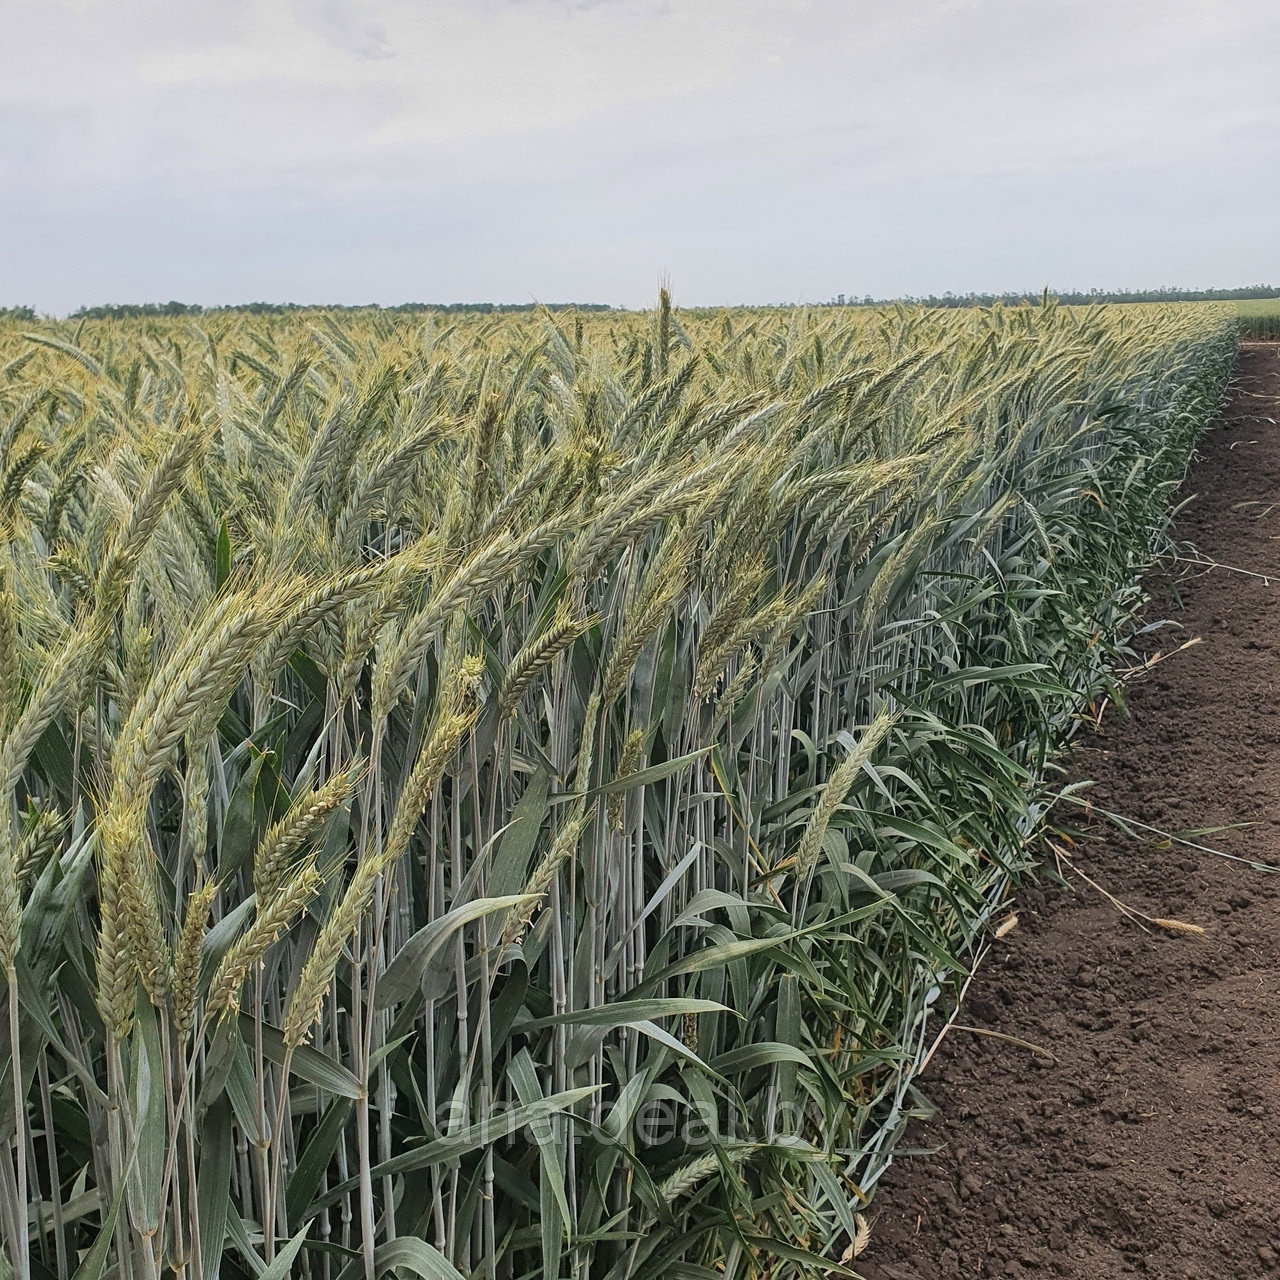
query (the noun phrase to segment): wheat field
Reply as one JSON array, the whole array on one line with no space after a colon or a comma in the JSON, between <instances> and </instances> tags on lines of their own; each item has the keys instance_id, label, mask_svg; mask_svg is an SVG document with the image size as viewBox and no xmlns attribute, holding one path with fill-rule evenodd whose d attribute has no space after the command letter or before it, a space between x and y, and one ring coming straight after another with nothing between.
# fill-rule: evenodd
<instances>
[{"instance_id":1,"label":"wheat field","mask_svg":"<svg viewBox=\"0 0 1280 1280\"><path fill-rule=\"evenodd\" d=\"M1216 305L673 312L664 294L654 312L421 317L318 313L0 325L0 955L5 978L0 1227L16 1280L422 1276L668 1278L855 1272L873 1188L918 1100L912 1079L1013 880L1032 863L1055 760L1088 707L1106 694L1192 445L1218 408L1238 336L1233 309Z\"/></svg>"},{"instance_id":2,"label":"wheat field","mask_svg":"<svg viewBox=\"0 0 1280 1280\"><path fill-rule=\"evenodd\" d=\"M1260 299L1243 301L1236 304L1242 339L1254 341L1280 341L1280 299Z\"/></svg>"}]
</instances>

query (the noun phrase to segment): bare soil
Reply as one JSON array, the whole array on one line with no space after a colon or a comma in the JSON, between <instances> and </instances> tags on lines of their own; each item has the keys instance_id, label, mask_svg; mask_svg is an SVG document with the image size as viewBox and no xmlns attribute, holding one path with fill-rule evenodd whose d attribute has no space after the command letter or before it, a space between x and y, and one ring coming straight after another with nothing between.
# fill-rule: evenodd
<instances>
[{"instance_id":1,"label":"bare soil","mask_svg":"<svg viewBox=\"0 0 1280 1280\"><path fill-rule=\"evenodd\" d=\"M901 1154L874 1200L871 1244L857 1265L868 1280L1006 1276L1104 1280L1124 1276L1256 1280L1280 1272L1280 878L1185 846L1142 842L1079 815L1090 836L1067 850L1075 867L1133 908L1205 926L1203 937L1140 930L1066 866L1067 890L1043 880L1018 896L1019 926L992 947L973 984L959 1022L1038 1044L1055 1055L1055 1063L1000 1039L956 1029L947 1036L920 1085L938 1113L909 1131ZM1273 343L1243 347L1224 419L1202 442L1175 532L1206 560L1278 576L1269 581L1203 565L1150 579L1148 619L1178 623L1138 638L1147 655L1198 636L1204 642L1164 660L1130 685L1126 713L1108 710L1097 733L1082 734L1069 762L1070 777L1096 780L1094 804L1171 832L1245 822L1248 826L1201 837L1202 842L1244 857L1280 864L1280 351Z\"/></svg>"}]
</instances>

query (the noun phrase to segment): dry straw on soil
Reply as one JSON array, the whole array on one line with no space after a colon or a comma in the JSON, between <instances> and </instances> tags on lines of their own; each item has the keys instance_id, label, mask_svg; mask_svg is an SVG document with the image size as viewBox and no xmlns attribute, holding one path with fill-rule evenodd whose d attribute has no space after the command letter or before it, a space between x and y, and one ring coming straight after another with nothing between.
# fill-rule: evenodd
<instances>
[{"instance_id":1,"label":"dry straw on soil","mask_svg":"<svg viewBox=\"0 0 1280 1280\"><path fill-rule=\"evenodd\" d=\"M1218 404L1236 333L1222 307L673 314L664 301L655 314L428 321L319 314L0 328L0 954L7 980L0 1222L16 1276L152 1277L355 1276L742 1276L755 1266L838 1271L865 1241L864 1204L908 1115L929 1014L1021 866L1040 812L1037 781L1083 705L1102 692L1192 443Z\"/></svg>"}]
</instances>

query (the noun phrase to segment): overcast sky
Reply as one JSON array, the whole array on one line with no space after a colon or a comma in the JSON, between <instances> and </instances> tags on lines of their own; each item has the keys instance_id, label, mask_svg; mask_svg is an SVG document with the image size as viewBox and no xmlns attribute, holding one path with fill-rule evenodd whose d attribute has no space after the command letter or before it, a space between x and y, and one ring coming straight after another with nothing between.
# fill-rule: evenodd
<instances>
[{"instance_id":1,"label":"overcast sky","mask_svg":"<svg viewBox=\"0 0 1280 1280\"><path fill-rule=\"evenodd\" d=\"M684 305L972 290L1280 283L1280 5L1274 0L0 0L0 306L26 303L51 313L105 301L592 301L644 306L665 274Z\"/></svg>"}]
</instances>

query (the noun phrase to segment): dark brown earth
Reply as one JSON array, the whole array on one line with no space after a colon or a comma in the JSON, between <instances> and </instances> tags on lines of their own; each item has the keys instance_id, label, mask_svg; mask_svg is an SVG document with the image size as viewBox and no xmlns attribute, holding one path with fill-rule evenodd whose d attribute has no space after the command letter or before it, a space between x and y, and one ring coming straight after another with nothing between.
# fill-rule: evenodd
<instances>
[{"instance_id":1,"label":"dark brown earth","mask_svg":"<svg viewBox=\"0 0 1280 1280\"><path fill-rule=\"evenodd\" d=\"M973 984L960 1022L1018 1037L1051 1050L1056 1064L999 1039L953 1029L920 1086L939 1112L909 1132L903 1149L937 1149L933 1155L902 1155L886 1176L873 1206L871 1244L857 1264L868 1280L1003 1276L1102 1280L1129 1275L1227 1280L1280 1276L1280 878L1183 846L1146 845L1096 822L1068 853L1076 868L1142 913L1203 924L1204 937L1142 931L1064 866L1068 891L1043 881L1018 895L1019 926L994 946ZM1174 577L1151 577L1149 617L1181 624L1139 637L1145 654L1199 635L1203 643L1168 658L1131 684L1127 716L1108 709L1098 734L1083 735L1069 762L1072 777L1098 780L1089 794L1097 805L1173 832L1249 821L1250 827L1203 836L1203 842L1242 856L1280 863L1280 424L1280 348L1255 343L1242 349L1225 418L1204 440L1185 493L1197 495L1174 529L1205 560L1278 575L1270 583L1235 572L1184 565Z\"/></svg>"}]
</instances>

